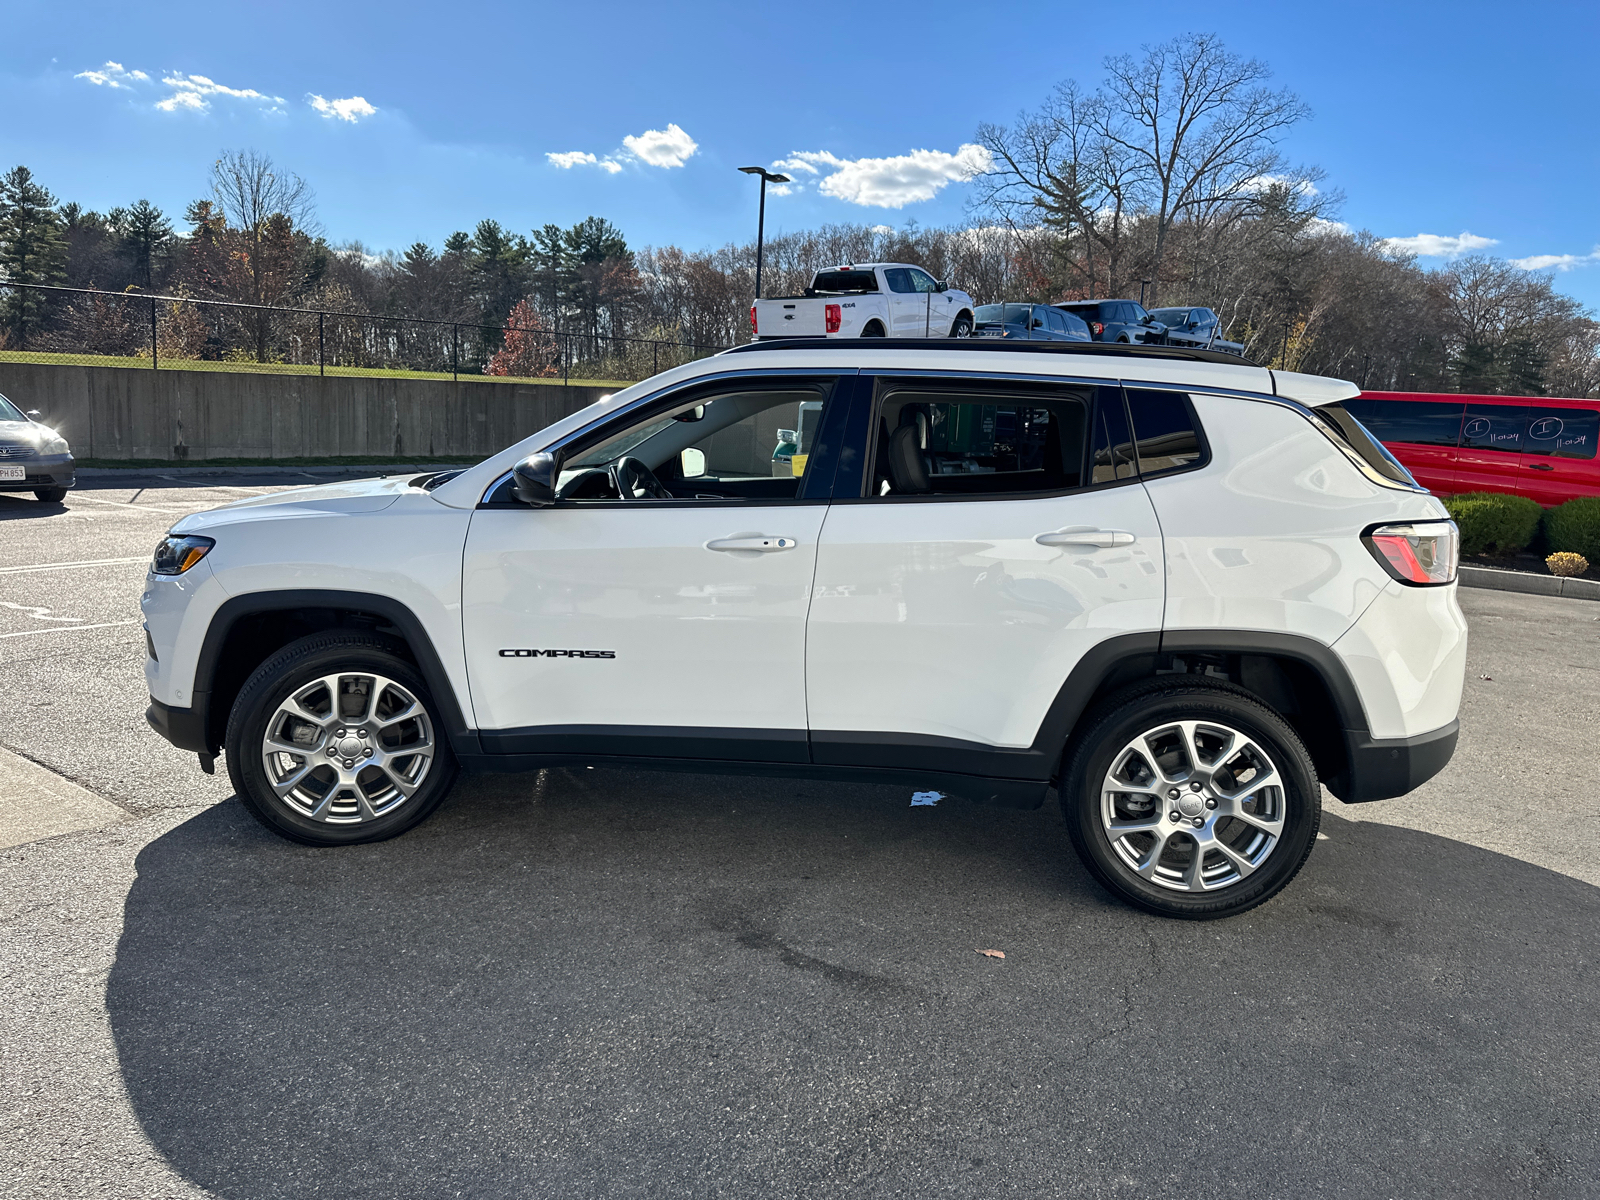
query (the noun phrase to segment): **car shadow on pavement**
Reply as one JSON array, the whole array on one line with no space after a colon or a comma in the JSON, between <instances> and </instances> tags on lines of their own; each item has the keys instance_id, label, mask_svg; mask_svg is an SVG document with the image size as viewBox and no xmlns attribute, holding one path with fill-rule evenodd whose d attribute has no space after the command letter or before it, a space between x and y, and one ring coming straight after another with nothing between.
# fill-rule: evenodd
<instances>
[{"instance_id":1,"label":"car shadow on pavement","mask_svg":"<svg viewBox=\"0 0 1600 1200\"><path fill-rule=\"evenodd\" d=\"M34 519L58 515L66 511L64 503L40 501L33 497L17 493L0 493L0 521Z\"/></svg>"},{"instance_id":2,"label":"car shadow on pavement","mask_svg":"<svg viewBox=\"0 0 1600 1200\"><path fill-rule=\"evenodd\" d=\"M128 1095L150 1141L185 1178L222 1197L339 1196L1245 1195L1580 1196L1599 1177L1600 1041L1594 1009L1600 888L1430 834L1331 818L1301 877L1276 901L1230 922L1190 923L1153 919L1111 901L1075 863L1053 802L1034 814L950 802L908 809L908 789L586 770L467 780L433 819L397 841L336 851L293 847L262 831L232 799L180 825L141 852L106 1001Z\"/></svg>"}]
</instances>

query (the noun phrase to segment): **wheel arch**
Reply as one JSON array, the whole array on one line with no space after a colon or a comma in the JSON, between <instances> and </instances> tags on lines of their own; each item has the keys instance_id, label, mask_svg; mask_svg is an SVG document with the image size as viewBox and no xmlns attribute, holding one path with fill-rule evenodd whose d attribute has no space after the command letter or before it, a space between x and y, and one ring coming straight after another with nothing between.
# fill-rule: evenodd
<instances>
[{"instance_id":1,"label":"wheel arch","mask_svg":"<svg viewBox=\"0 0 1600 1200\"><path fill-rule=\"evenodd\" d=\"M208 626L196 664L192 709L200 719L200 734L210 754L218 751L234 700L251 673L278 649L308 634L343 628L385 634L403 647L427 684L456 753L478 753L477 738L467 725L456 692L425 626L408 606L393 598L375 594L318 589L293 589L235 596L221 604Z\"/></svg>"},{"instance_id":2,"label":"wheel arch","mask_svg":"<svg viewBox=\"0 0 1600 1200\"><path fill-rule=\"evenodd\" d=\"M1337 795L1346 790L1352 771L1350 740L1369 737L1369 726L1361 699L1347 668L1332 648L1312 638L1292 634L1229 630L1180 630L1163 633L1125 634L1108 638L1086 653L1064 683L1040 727L1034 748L1045 753L1057 746L1065 762L1085 728L1082 717L1105 698L1131 684L1163 675L1208 677L1224 680L1245 689L1282 716L1305 742L1322 781Z\"/></svg>"}]
</instances>

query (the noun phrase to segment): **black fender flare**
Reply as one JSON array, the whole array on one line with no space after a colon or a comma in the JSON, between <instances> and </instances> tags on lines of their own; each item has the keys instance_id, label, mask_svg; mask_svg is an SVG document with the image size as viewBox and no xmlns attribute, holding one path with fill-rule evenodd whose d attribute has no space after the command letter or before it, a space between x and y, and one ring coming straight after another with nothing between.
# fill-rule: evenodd
<instances>
[{"instance_id":1,"label":"black fender flare","mask_svg":"<svg viewBox=\"0 0 1600 1200\"><path fill-rule=\"evenodd\" d=\"M456 753L480 753L476 731L469 727L454 688L425 626L407 605L393 598L370 593L317 589L288 589L245 594L228 599L216 610L207 629L196 664L190 711L198 716L200 736L210 749L221 745L220 731L211 728L210 711L211 695L221 653L234 626L244 617L270 612L306 609L325 609L374 615L400 630L430 690Z\"/></svg>"}]
</instances>

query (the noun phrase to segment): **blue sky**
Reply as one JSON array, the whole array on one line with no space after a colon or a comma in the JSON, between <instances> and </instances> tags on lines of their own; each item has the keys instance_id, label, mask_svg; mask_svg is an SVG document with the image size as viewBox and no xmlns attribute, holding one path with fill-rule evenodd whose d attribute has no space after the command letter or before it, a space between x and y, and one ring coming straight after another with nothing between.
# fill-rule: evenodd
<instances>
[{"instance_id":1,"label":"blue sky","mask_svg":"<svg viewBox=\"0 0 1600 1200\"><path fill-rule=\"evenodd\" d=\"M8 0L0 67L0 169L25 162L58 197L101 210L145 196L175 215L205 190L209 164L221 149L258 148L312 183L327 236L385 250L442 238L489 215L518 231L600 214L621 226L632 243L704 248L753 234L755 186L736 166L785 160L805 188L768 201L769 228L795 229L830 221L941 224L964 219L963 150L981 121L1007 122L1066 77L1095 82L1102 58L1186 31L1218 32L1235 52L1264 59L1316 112L1282 147L1292 160L1322 167L1347 197L1341 219L1385 237L1418 237L1431 266L1464 244L1516 259L1559 258L1556 286L1600 310L1600 70L1600 4L1254 3L1101 6L943 4L413 4L103 4Z\"/></svg>"}]
</instances>

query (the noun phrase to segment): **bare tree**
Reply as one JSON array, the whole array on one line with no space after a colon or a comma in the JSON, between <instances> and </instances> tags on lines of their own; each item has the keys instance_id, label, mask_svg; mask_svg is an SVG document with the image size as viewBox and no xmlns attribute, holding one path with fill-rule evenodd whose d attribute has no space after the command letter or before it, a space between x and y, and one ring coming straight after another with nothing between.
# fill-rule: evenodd
<instances>
[{"instance_id":1,"label":"bare tree","mask_svg":"<svg viewBox=\"0 0 1600 1200\"><path fill-rule=\"evenodd\" d=\"M251 303L270 303L279 297L273 295L274 265L268 246L285 219L290 229L309 236L316 232L314 194L309 184L292 172L280 172L270 158L251 149L223 153L212 166L211 183L216 202L229 223L242 239L248 257Z\"/></svg>"},{"instance_id":2,"label":"bare tree","mask_svg":"<svg viewBox=\"0 0 1600 1200\"><path fill-rule=\"evenodd\" d=\"M1317 192L1318 173L1290 168L1276 147L1280 138L1310 111L1293 92L1265 87L1270 71L1264 63L1231 54L1214 34L1187 34L1145 50L1141 58L1124 55L1105 60L1106 84L1088 95L1073 80L1062 83L1036 114L1023 116L1014 127L981 126L977 136L995 158L996 170L980 180L980 198L995 212L1012 222L1039 223L1061 230L1069 246L1081 247L1081 272L1093 283L1102 268L1094 261L1095 246L1103 248L1109 291L1123 286L1124 239L1133 224L1148 219L1153 225L1147 268L1156 291L1149 300L1156 304L1165 277L1169 238L1178 223L1187 223L1195 234L1253 213L1273 184L1290 189L1306 217L1319 216L1339 199Z\"/></svg>"}]
</instances>

